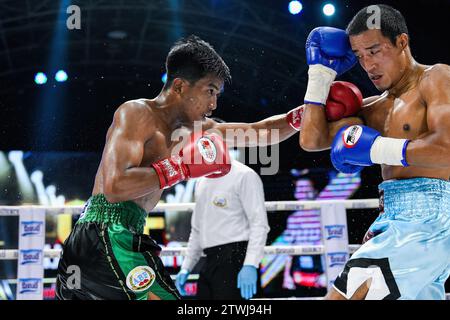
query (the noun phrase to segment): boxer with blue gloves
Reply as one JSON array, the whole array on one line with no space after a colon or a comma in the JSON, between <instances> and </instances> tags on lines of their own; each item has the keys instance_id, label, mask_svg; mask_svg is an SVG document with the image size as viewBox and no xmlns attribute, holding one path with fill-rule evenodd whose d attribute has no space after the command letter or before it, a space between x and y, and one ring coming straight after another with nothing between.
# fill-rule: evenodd
<instances>
[{"instance_id":1,"label":"boxer with blue gloves","mask_svg":"<svg viewBox=\"0 0 450 320\"><path fill-rule=\"evenodd\" d=\"M399 11L387 5L377 5L380 17L380 25L370 27L371 12L367 6L358 12L344 31L328 27L319 27L312 31L306 44L306 54L309 67L309 78L302 121L301 147L309 151L318 151L331 148L331 162L337 170L346 173L357 173L367 166L377 164L381 165L383 181L379 186L380 198L380 215L370 227L364 239L364 243L349 259L325 299L445 299L445 282L450 274L450 218L450 67L444 64L424 65L417 63L412 56L405 19ZM338 121L330 118L323 105L334 77L348 70L356 58L381 95L364 99L361 111L354 116L348 116Z\"/></svg>"}]
</instances>

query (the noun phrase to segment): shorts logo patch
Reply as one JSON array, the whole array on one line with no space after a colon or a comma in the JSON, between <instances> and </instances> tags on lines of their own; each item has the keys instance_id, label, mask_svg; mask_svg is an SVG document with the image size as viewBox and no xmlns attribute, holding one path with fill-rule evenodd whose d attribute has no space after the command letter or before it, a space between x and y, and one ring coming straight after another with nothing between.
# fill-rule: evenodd
<instances>
[{"instance_id":1,"label":"shorts logo patch","mask_svg":"<svg viewBox=\"0 0 450 320\"><path fill-rule=\"evenodd\" d=\"M156 276L154 270L148 266L138 266L131 270L128 274L126 279L126 283L127 287L135 292L139 292L143 291L147 289L152 285L155 280Z\"/></svg>"},{"instance_id":2,"label":"shorts logo patch","mask_svg":"<svg viewBox=\"0 0 450 320\"><path fill-rule=\"evenodd\" d=\"M343 139L344 145L347 148L353 148L356 144L361 136L362 132L362 127L357 125L355 125L348 128L344 131Z\"/></svg>"}]
</instances>

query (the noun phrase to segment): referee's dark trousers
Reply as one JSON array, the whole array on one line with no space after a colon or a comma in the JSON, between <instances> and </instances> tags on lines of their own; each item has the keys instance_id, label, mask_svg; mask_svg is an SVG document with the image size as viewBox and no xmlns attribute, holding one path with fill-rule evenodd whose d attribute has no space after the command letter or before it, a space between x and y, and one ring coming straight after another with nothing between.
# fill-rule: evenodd
<instances>
[{"instance_id":1,"label":"referee's dark trousers","mask_svg":"<svg viewBox=\"0 0 450 320\"><path fill-rule=\"evenodd\" d=\"M248 241L242 241L211 247L203 250L206 256L205 262L200 271L197 292L197 299L204 300L242 300L240 289L237 288L237 277L244 263ZM260 275L258 269L257 292L253 297L257 297L261 295Z\"/></svg>"}]
</instances>

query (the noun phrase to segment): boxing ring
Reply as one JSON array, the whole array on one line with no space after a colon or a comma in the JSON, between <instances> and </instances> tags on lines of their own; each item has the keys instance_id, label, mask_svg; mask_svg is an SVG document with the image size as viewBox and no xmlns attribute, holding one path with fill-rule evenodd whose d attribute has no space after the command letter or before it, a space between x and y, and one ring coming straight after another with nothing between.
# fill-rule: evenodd
<instances>
[{"instance_id":1,"label":"boxing ring","mask_svg":"<svg viewBox=\"0 0 450 320\"><path fill-rule=\"evenodd\" d=\"M266 210L270 215L280 211L313 210L320 210L322 235L322 245L275 245L265 246L264 255L326 255L327 259L324 267L328 288L342 269L345 262L351 254L355 252L361 245L348 243L348 230L346 220L346 209L378 209L379 199L355 199L353 200L283 201L271 201L265 202ZM58 207L38 206L0 206L0 216L20 216L27 210L37 210L42 212L46 215L54 215L65 214L78 215L82 213L83 206L62 206ZM150 213L161 213L167 211L179 211L188 212L194 209L195 203L158 204ZM159 256L163 257L178 256L186 256L188 247L163 247ZM20 253L19 249L1 249L0 254L0 260L19 260ZM42 258L59 258L61 249L42 249ZM289 297L287 298L267 298L270 299L305 300L312 300L323 299L319 297ZM46 283L55 281L55 279L45 279ZM446 293L446 299L450 301L450 294ZM12 283L17 283L19 279L15 279ZM336 259L337 253L341 255Z\"/></svg>"}]
</instances>

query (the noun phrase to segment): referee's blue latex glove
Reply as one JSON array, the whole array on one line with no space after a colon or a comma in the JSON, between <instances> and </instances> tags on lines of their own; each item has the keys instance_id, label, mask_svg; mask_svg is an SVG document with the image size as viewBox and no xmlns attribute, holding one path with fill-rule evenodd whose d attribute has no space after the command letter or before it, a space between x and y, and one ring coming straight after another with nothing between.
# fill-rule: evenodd
<instances>
[{"instance_id":1,"label":"referee's blue latex glove","mask_svg":"<svg viewBox=\"0 0 450 320\"><path fill-rule=\"evenodd\" d=\"M256 294L257 272L256 266L248 265L244 265L240 271L238 275L237 286L240 290L242 298L247 299L247 300L253 297L254 294Z\"/></svg>"},{"instance_id":2,"label":"referee's blue latex glove","mask_svg":"<svg viewBox=\"0 0 450 320\"><path fill-rule=\"evenodd\" d=\"M185 297L186 293L184 289L184 286L186 282L190 272L188 270L184 269L182 269L177 275L176 277L175 284L178 290L183 297L184 295Z\"/></svg>"}]
</instances>

